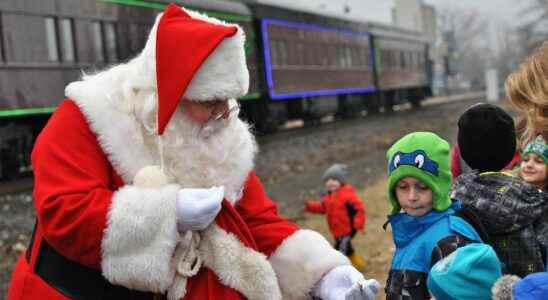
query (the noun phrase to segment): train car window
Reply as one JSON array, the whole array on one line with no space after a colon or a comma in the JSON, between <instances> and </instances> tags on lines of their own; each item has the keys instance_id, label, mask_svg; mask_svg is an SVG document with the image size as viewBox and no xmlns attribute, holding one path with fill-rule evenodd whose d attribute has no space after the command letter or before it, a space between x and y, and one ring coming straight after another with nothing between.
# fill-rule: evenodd
<instances>
[{"instance_id":1,"label":"train car window","mask_svg":"<svg viewBox=\"0 0 548 300\"><path fill-rule=\"evenodd\" d=\"M270 62L272 66L276 66L280 64L279 61L280 61L279 48L278 46L279 42L280 41L271 40L269 45L270 49Z\"/></svg>"},{"instance_id":2,"label":"train car window","mask_svg":"<svg viewBox=\"0 0 548 300\"><path fill-rule=\"evenodd\" d=\"M389 63L386 51L384 50L380 50L380 56L381 66L379 67L385 68L389 68Z\"/></svg>"},{"instance_id":3,"label":"train car window","mask_svg":"<svg viewBox=\"0 0 548 300\"><path fill-rule=\"evenodd\" d=\"M346 61L347 67L351 67L353 65L352 54L352 49L349 47L344 47L345 51Z\"/></svg>"},{"instance_id":4,"label":"train car window","mask_svg":"<svg viewBox=\"0 0 548 300\"><path fill-rule=\"evenodd\" d=\"M325 67L329 65L328 56L327 44L325 43L321 43L318 47L318 53L317 51L319 65L323 66Z\"/></svg>"},{"instance_id":5,"label":"train car window","mask_svg":"<svg viewBox=\"0 0 548 300\"><path fill-rule=\"evenodd\" d=\"M315 58L316 56L314 52L317 52L317 48L316 48L314 43L310 42L306 43L303 44L306 46L304 46L307 50L305 54L303 56L304 61L304 65L309 66L314 66L315 64ZM312 40L313 35L308 35L308 41Z\"/></svg>"},{"instance_id":6,"label":"train car window","mask_svg":"<svg viewBox=\"0 0 548 300\"><path fill-rule=\"evenodd\" d=\"M396 51L389 50L389 54L390 70L392 71L396 71L398 70L398 66L397 55Z\"/></svg>"},{"instance_id":7,"label":"train car window","mask_svg":"<svg viewBox=\"0 0 548 300\"><path fill-rule=\"evenodd\" d=\"M391 71L393 69L393 65L392 52L388 50L385 50L386 64L387 70Z\"/></svg>"},{"instance_id":8,"label":"train car window","mask_svg":"<svg viewBox=\"0 0 548 300\"><path fill-rule=\"evenodd\" d=\"M344 47L339 47L336 49L337 53L337 66L340 67L345 67L346 65L346 61L344 51Z\"/></svg>"},{"instance_id":9,"label":"train car window","mask_svg":"<svg viewBox=\"0 0 548 300\"><path fill-rule=\"evenodd\" d=\"M402 69L402 60L401 51L393 51L394 64L395 70L399 71L400 70Z\"/></svg>"},{"instance_id":10,"label":"train car window","mask_svg":"<svg viewBox=\"0 0 548 300\"><path fill-rule=\"evenodd\" d=\"M104 51L104 47L102 35L102 27L100 22L96 21L92 23L92 29L93 47L95 59L96 62L104 62L105 58Z\"/></svg>"},{"instance_id":11,"label":"train car window","mask_svg":"<svg viewBox=\"0 0 548 300\"><path fill-rule=\"evenodd\" d=\"M62 18L64 19L59 19L59 25L61 33L60 36L62 53L62 57L63 61L70 62L75 62L75 51L73 33L73 24L72 20L67 18Z\"/></svg>"},{"instance_id":12,"label":"train car window","mask_svg":"<svg viewBox=\"0 0 548 300\"><path fill-rule=\"evenodd\" d=\"M304 58L305 53L304 52L305 47L304 46L302 42L299 42L298 44L297 42L296 65L301 66L305 65Z\"/></svg>"},{"instance_id":13,"label":"train car window","mask_svg":"<svg viewBox=\"0 0 548 300\"><path fill-rule=\"evenodd\" d=\"M338 65L337 47L332 45L331 44L328 48L329 64L329 65L334 67Z\"/></svg>"},{"instance_id":14,"label":"train car window","mask_svg":"<svg viewBox=\"0 0 548 300\"><path fill-rule=\"evenodd\" d=\"M289 65L288 64L288 53L287 46L285 41L282 40L278 42L279 58L279 64L283 66Z\"/></svg>"},{"instance_id":15,"label":"train car window","mask_svg":"<svg viewBox=\"0 0 548 300\"><path fill-rule=\"evenodd\" d=\"M116 24L110 23L104 23L105 36L106 50L107 58L109 62L118 62L117 43L116 45L117 39L115 25Z\"/></svg>"},{"instance_id":16,"label":"train car window","mask_svg":"<svg viewBox=\"0 0 548 300\"><path fill-rule=\"evenodd\" d=\"M4 29L3 22L2 13L0 13L0 62L5 62L6 60L4 45L4 36L3 27Z\"/></svg>"},{"instance_id":17,"label":"train car window","mask_svg":"<svg viewBox=\"0 0 548 300\"><path fill-rule=\"evenodd\" d=\"M44 19L45 25L45 29L47 46L48 54L48 60L54 62L60 61L59 60L58 40L55 20L53 17L47 17Z\"/></svg>"}]
</instances>

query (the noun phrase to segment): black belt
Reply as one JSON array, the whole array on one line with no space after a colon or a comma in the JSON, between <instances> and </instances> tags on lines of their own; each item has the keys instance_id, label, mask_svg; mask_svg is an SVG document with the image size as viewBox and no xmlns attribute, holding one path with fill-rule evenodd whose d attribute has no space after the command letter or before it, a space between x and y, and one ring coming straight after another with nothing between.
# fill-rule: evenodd
<instances>
[{"instance_id":1,"label":"black belt","mask_svg":"<svg viewBox=\"0 0 548 300\"><path fill-rule=\"evenodd\" d=\"M51 286L66 296L72 299L118 299L149 300L156 299L153 293L136 291L120 286L114 285L107 281L102 275L100 271L90 268L70 260L60 254L43 239L42 240L35 267L35 273Z\"/></svg>"}]
</instances>

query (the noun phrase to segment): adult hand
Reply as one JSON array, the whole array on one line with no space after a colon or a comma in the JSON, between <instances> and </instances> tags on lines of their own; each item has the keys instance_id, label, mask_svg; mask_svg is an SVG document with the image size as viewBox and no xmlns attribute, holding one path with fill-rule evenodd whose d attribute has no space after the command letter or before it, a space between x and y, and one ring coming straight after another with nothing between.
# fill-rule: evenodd
<instances>
[{"instance_id":1,"label":"adult hand","mask_svg":"<svg viewBox=\"0 0 548 300\"><path fill-rule=\"evenodd\" d=\"M176 209L178 229L181 232L189 230L195 231L205 229L208 225L212 223L219 212L221 208L221 203L224 197L224 187L222 186L205 189L186 188L179 190L177 197Z\"/></svg>"},{"instance_id":2,"label":"adult hand","mask_svg":"<svg viewBox=\"0 0 548 300\"><path fill-rule=\"evenodd\" d=\"M378 292L381 285L374 279L366 280L360 272L350 265L345 265L334 268L325 275L322 278L316 287L314 292L315 296L319 297L324 300L373 300Z\"/></svg>"}]
</instances>

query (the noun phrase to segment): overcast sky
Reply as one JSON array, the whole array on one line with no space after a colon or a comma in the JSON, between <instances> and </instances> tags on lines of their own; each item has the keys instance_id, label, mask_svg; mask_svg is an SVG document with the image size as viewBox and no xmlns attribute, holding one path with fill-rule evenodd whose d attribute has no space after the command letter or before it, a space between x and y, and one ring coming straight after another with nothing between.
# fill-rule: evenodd
<instances>
[{"instance_id":1,"label":"overcast sky","mask_svg":"<svg viewBox=\"0 0 548 300\"><path fill-rule=\"evenodd\" d=\"M299 0L274 0L272 1L264 0L262 1L278 3L282 5L295 6L319 12L326 12L341 13L344 2L351 7L350 16L356 18L386 23L391 23L391 9L394 5L394 0ZM464 8L476 9L494 19L499 19L515 25L520 22L520 12L525 5L531 0L433 0L423 0L423 3L434 5L437 9L449 6L460 6Z\"/></svg>"}]
</instances>

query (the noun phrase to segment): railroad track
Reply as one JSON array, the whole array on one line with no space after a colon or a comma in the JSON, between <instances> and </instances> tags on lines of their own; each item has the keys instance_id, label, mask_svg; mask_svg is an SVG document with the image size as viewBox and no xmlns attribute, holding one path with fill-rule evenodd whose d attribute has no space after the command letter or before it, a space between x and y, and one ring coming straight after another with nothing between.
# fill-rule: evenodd
<instances>
[{"instance_id":1,"label":"railroad track","mask_svg":"<svg viewBox=\"0 0 548 300\"><path fill-rule=\"evenodd\" d=\"M34 182L33 178L30 174L24 177L12 180L0 182L0 195L20 193L33 191L32 190Z\"/></svg>"}]
</instances>

